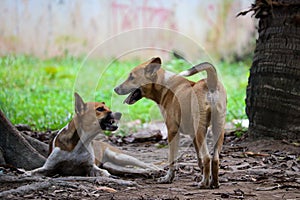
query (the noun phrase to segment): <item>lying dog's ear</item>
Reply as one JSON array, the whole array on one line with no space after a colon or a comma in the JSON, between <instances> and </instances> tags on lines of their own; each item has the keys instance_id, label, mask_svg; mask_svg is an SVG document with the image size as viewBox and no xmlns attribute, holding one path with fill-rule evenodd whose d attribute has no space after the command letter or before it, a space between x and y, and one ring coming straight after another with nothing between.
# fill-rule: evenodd
<instances>
[{"instance_id":1,"label":"lying dog's ear","mask_svg":"<svg viewBox=\"0 0 300 200\"><path fill-rule=\"evenodd\" d=\"M81 115L85 112L86 108L86 105L83 100L78 93L75 92L74 94L75 98L75 112L77 115Z\"/></svg>"},{"instance_id":2,"label":"lying dog's ear","mask_svg":"<svg viewBox=\"0 0 300 200\"><path fill-rule=\"evenodd\" d=\"M159 57L153 57L150 61L150 63L154 64L155 63L161 65L162 61L161 63L161 58Z\"/></svg>"},{"instance_id":3,"label":"lying dog's ear","mask_svg":"<svg viewBox=\"0 0 300 200\"><path fill-rule=\"evenodd\" d=\"M154 57L156 58L152 58L146 66L145 69L145 76L149 78L152 78L157 71L158 71L161 66L161 59L158 57Z\"/></svg>"}]
</instances>

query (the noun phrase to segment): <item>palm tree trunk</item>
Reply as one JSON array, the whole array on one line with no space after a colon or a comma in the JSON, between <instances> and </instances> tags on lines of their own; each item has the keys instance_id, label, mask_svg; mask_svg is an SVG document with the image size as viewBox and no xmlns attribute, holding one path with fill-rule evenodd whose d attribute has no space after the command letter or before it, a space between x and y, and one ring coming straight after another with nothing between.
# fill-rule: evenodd
<instances>
[{"instance_id":1,"label":"palm tree trunk","mask_svg":"<svg viewBox=\"0 0 300 200\"><path fill-rule=\"evenodd\" d=\"M246 112L249 119L249 135L255 137L271 137L279 139L293 139L300 138L300 0L257 0L251 9L255 11L255 16L259 19L258 38L252 65L250 71L250 76L248 81L246 103Z\"/></svg>"}]
</instances>

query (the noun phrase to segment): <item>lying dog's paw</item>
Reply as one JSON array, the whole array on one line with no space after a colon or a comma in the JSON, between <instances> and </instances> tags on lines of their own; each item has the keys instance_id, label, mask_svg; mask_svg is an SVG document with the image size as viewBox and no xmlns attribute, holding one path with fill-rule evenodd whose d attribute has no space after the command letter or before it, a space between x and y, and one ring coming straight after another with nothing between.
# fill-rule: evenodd
<instances>
[{"instance_id":1,"label":"lying dog's paw","mask_svg":"<svg viewBox=\"0 0 300 200\"><path fill-rule=\"evenodd\" d=\"M20 176L24 177L31 176L35 175L31 172L33 171L26 171Z\"/></svg>"},{"instance_id":2,"label":"lying dog's paw","mask_svg":"<svg viewBox=\"0 0 300 200\"><path fill-rule=\"evenodd\" d=\"M153 171L165 171L163 169L153 164L149 164L147 167L147 169L149 169Z\"/></svg>"},{"instance_id":3,"label":"lying dog's paw","mask_svg":"<svg viewBox=\"0 0 300 200\"><path fill-rule=\"evenodd\" d=\"M22 176L45 176L45 175L47 172L47 170L42 167L40 168L39 168L29 171L25 171L23 175L22 173Z\"/></svg>"},{"instance_id":4,"label":"lying dog's paw","mask_svg":"<svg viewBox=\"0 0 300 200\"><path fill-rule=\"evenodd\" d=\"M107 171L108 170L98 168L97 166L94 166L91 170L89 174L89 176L95 176L93 177L98 176L103 176L108 177L112 175Z\"/></svg>"}]
</instances>

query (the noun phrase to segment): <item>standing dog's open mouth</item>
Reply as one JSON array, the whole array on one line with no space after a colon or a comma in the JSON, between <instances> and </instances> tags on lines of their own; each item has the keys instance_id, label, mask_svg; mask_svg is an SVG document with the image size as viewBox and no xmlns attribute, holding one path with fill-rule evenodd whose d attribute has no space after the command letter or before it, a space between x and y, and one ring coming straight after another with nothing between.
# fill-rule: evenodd
<instances>
[{"instance_id":1,"label":"standing dog's open mouth","mask_svg":"<svg viewBox=\"0 0 300 200\"><path fill-rule=\"evenodd\" d=\"M118 122L120 118L120 117L113 118L115 117L111 114L108 114L105 118L100 121L100 126L102 130L113 131L117 130L118 128Z\"/></svg>"},{"instance_id":2,"label":"standing dog's open mouth","mask_svg":"<svg viewBox=\"0 0 300 200\"><path fill-rule=\"evenodd\" d=\"M133 104L142 98L142 94L141 89L137 88L139 89L136 89L130 93L128 97L125 99L123 103L126 103L130 105Z\"/></svg>"}]
</instances>

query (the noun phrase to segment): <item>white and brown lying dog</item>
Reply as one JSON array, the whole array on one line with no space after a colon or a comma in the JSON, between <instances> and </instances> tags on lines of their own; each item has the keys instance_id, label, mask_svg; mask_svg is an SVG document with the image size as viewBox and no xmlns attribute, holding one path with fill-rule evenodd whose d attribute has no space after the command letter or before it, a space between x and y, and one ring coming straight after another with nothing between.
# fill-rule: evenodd
<instances>
[{"instance_id":1,"label":"white and brown lying dog","mask_svg":"<svg viewBox=\"0 0 300 200\"><path fill-rule=\"evenodd\" d=\"M130 72L128 78L121 84L115 88L115 92L120 95L131 94L123 101L128 104L133 104L143 97L153 100L157 103L165 120L168 131L169 153L169 170L165 176L160 178L159 182L164 183L171 183L175 175L174 163L178 149L179 137L179 133L187 134L192 137L197 154L198 164L203 173L202 182L198 184L200 188L214 188L219 187L218 175L219 167L219 154L221 150L223 142L226 110L226 92L222 84L218 80L214 66L208 63L202 63L192 68L177 75L171 72L166 71L161 68L161 59L157 57L139 65ZM214 141L215 141L212 161L208 150L206 138L207 132L207 128L211 125ZM182 76L190 76L206 69L208 77L197 82L193 82L186 79Z\"/></svg>"},{"instance_id":2,"label":"white and brown lying dog","mask_svg":"<svg viewBox=\"0 0 300 200\"><path fill-rule=\"evenodd\" d=\"M120 172L120 167L125 167L129 165L139 167L147 170L154 169L152 165L144 163L137 159L128 155L124 154L119 150L106 143L99 141L93 139L104 130L110 131L114 131L119 127L115 124L121 117L121 113L115 112L111 112L109 108L104 103L92 102L84 103L81 97L75 92L75 116L67 125L67 126L61 129L49 145L49 150L50 154L43 166L27 173L30 175L39 175L52 176L57 174L65 176L71 175L90 176L109 176L110 174L107 170L97 167L106 163L110 163L110 168L116 167Z\"/></svg>"}]
</instances>

